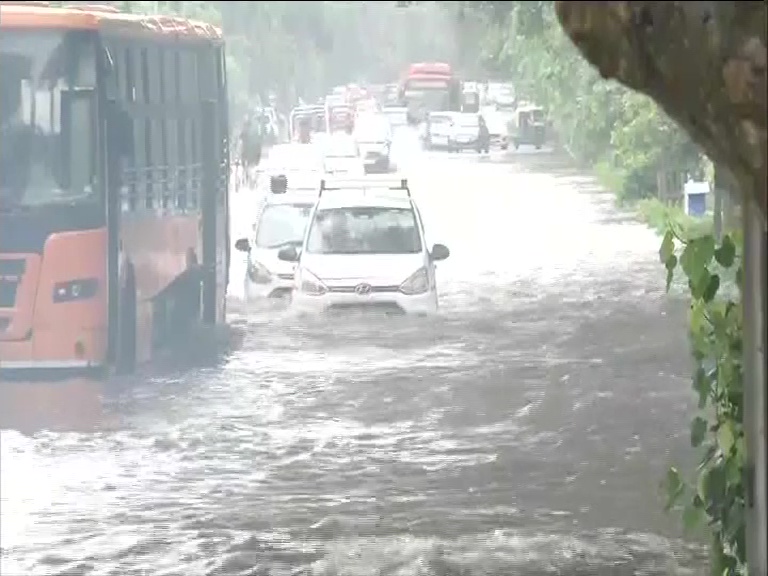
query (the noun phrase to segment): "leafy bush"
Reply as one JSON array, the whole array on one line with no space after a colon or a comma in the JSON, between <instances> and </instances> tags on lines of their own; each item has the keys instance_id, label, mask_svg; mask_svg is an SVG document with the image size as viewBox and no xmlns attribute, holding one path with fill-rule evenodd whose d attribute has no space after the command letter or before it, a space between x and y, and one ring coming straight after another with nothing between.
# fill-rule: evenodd
<instances>
[{"instance_id":1,"label":"leafy bush","mask_svg":"<svg viewBox=\"0 0 768 576\"><path fill-rule=\"evenodd\" d=\"M684 479L677 468L670 468L666 478L667 509L681 508L684 525L689 529L704 525L710 530L713 573L719 576L737 576L746 574L744 469L746 460L745 434L743 427L743 369L742 362L743 314L741 293L742 259L739 239L726 235L718 247L713 236L708 234L686 240L675 225L671 225L664 236L659 253L660 259L666 269L668 291L676 272L681 271L687 279L691 297L689 332L695 368L692 384L698 399L698 413L691 423L690 444L699 451L700 458L695 477L689 480ZM730 272L735 282L735 290L726 291L723 279Z\"/></svg>"}]
</instances>

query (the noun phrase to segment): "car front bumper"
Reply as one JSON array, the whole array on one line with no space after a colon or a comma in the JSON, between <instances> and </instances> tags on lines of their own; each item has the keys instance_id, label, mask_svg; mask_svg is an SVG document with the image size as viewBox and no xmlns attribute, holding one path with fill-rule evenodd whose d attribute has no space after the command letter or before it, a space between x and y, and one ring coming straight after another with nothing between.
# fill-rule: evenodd
<instances>
[{"instance_id":1,"label":"car front bumper","mask_svg":"<svg viewBox=\"0 0 768 576\"><path fill-rule=\"evenodd\" d=\"M438 308L437 295L435 291L430 291L423 294L410 296L397 292L372 293L367 295L358 295L353 292L328 292L322 295L311 295L295 290L292 295L291 306L296 312L314 314L330 311L357 310L362 311L424 315L432 314L436 312Z\"/></svg>"}]
</instances>

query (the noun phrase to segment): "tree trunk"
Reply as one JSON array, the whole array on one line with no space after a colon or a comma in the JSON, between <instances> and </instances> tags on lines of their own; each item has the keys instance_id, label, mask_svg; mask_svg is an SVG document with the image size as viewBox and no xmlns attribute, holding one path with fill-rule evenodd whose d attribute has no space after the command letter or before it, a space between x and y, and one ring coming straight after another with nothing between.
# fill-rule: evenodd
<instances>
[{"instance_id":1,"label":"tree trunk","mask_svg":"<svg viewBox=\"0 0 768 576\"><path fill-rule=\"evenodd\" d=\"M766 142L766 123L768 116L766 101L766 40L768 20L765 2L697 2L556 1L555 5L558 17L566 33L587 59L596 66L603 77L615 79L634 89L649 95L701 145L712 161L726 165L739 183L739 189L730 192L748 194L761 215L762 221L766 222L766 160L768 153Z\"/></svg>"}]
</instances>

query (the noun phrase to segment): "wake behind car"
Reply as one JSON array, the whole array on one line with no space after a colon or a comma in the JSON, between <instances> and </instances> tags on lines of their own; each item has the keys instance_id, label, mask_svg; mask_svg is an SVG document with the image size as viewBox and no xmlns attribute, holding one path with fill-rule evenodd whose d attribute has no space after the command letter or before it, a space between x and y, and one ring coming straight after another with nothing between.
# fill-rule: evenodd
<instances>
[{"instance_id":1,"label":"wake behind car","mask_svg":"<svg viewBox=\"0 0 768 576\"><path fill-rule=\"evenodd\" d=\"M244 287L245 300L249 301L260 298L276 298L288 296L293 289L294 273L294 264L280 260L278 256L280 249L290 246L300 247L303 242L306 225L313 207L317 199L317 187L307 188L292 188L286 176L271 176L271 193L265 197L258 211L252 238L239 238L235 244L236 249L248 254L247 268Z\"/></svg>"},{"instance_id":2,"label":"wake behind car","mask_svg":"<svg viewBox=\"0 0 768 576\"><path fill-rule=\"evenodd\" d=\"M340 309L376 310L386 312L428 314L437 311L436 262L448 259L449 249L439 243L427 248L421 214L410 194L407 180L396 177L371 176L355 181L323 181L301 250L292 244L280 250L277 258L297 265L291 304L298 310L307 312Z\"/></svg>"}]
</instances>

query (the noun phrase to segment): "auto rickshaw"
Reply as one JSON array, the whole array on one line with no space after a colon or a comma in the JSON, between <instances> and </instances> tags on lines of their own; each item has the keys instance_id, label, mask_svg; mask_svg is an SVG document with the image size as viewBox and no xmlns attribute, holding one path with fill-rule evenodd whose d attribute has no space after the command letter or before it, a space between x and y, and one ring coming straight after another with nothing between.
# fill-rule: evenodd
<instances>
[{"instance_id":1,"label":"auto rickshaw","mask_svg":"<svg viewBox=\"0 0 768 576\"><path fill-rule=\"evenodd\" d=\"M517 108L513 114L507 125L508 141L512 143L517 150L520 145L533 145L536 149L540 149L544 144L546 136L545 117L543 108L533 105L522 105Z\"/></svg>"}]
</instances>

